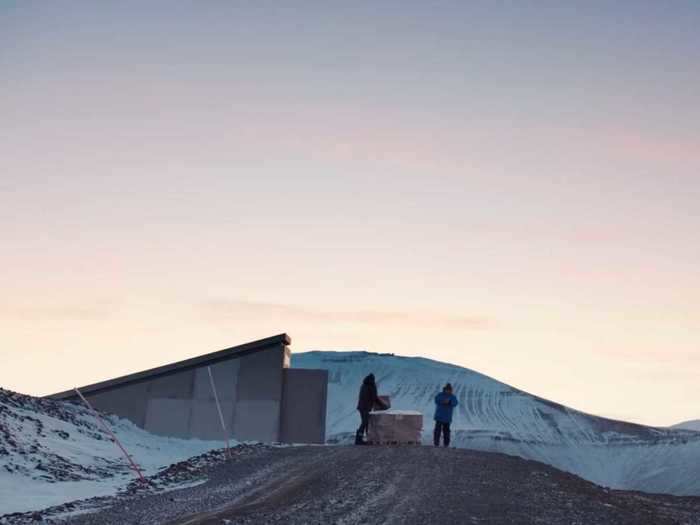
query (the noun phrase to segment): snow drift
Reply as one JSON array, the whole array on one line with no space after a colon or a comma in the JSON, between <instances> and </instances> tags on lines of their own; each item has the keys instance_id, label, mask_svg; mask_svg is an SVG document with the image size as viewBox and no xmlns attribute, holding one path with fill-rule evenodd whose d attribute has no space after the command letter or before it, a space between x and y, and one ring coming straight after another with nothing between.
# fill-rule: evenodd
<instances>
[{"instance_id":1,"label":"snow drift","mask_svg":"<svg viewBox=\"0 0 700 525\"><path fill-rule=\"evenodd\" d=\"M420 410L424 415L424 442L431 442L434 396L446 382L451 382L460 404L455 411L453 426L453 444L459 447L506 453L543 462L607 487L684 495L700 495L700 433L681 429L655 428L593 416L524 392L468 369L423 358L414 358L359 352L317 352L293 354L292 363L293 367L329 369L327 418L327 438L329 442L346 442L359 424L356 406L358 389L363 377L371 372L375 374L380 393L391 395L392 408Z\"/></svg>"},{"instance_id":2,"label":"snow drift","mask_svg":"<svg viewBox=\"0 0 700 525\"><path fill-rule=\"evenodd\" d=\"M122 454L86 408L65 402L36 398L0 389L0 515L41 509L73 500L114 494L134 480L135 474ZM129 421L112 416L105 416L106 421L146 475L154 474L161 468L212 449L222 447L222 443L166 438L153 435L137 427Z\"/></svg>"}]
</instances>

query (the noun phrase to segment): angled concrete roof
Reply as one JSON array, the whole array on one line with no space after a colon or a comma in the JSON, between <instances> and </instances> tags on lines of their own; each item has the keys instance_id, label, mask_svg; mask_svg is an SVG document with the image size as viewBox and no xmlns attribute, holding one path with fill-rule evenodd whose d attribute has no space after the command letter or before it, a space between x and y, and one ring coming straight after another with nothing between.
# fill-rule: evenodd
<instances>
[{"instance_id":1,"label":"angled concrete roof","mask_svg":"<svg viewBox=\"0 0 700 525\"><path fill-rule=\"evenodd\" d=\"M139 381L165 375L208 364L212 364L233 357L238 357L266 349L275 345L291 345L291 339L285 332L278 335L240 345L166 365L108 380L81 387L80 390L84 395ZM65 399L77 397L74 390L68 390L47 396L56 399Z\"/></svg>"}]
</instances>

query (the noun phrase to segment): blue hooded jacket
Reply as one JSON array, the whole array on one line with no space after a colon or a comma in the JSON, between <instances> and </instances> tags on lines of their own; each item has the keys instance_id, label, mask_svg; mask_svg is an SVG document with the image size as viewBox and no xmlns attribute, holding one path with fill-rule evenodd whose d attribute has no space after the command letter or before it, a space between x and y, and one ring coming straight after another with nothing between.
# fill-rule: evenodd
<instances>
[{"instance_id":1,"label":"blue hooded jacket","mask_svg":"<svg viewBox=\"0 0 700 525\"><path fill-rule=\"evenodd\" d=\"M435 401L436 407L434 419L439 422L446 423L451 423L452 420L453 410L458 404L457 398L453 395L443 391L435 397Z\"/></svg>"}]
</instances>

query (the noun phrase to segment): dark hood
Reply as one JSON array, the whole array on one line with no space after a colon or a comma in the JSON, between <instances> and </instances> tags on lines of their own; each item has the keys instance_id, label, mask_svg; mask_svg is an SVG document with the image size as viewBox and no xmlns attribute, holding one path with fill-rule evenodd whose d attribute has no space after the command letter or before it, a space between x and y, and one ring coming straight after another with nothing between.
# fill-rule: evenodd
<instances>
[{"instance_id":1,"label":"dark hood","mask_svg":"<svg viewBox=\"0 0 700 525\"><path fill-rule=\"evenodd\" d=\"M374 384L375 382L375 378L374 374L370 374L364 378L363 383L363 384L367 385Z\"/></svg>"}]
</instances>

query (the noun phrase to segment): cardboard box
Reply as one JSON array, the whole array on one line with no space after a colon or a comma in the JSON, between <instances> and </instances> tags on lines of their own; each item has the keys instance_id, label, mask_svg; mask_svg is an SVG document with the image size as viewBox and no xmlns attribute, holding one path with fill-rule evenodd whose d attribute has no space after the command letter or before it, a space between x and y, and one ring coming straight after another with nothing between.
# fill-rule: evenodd
<instances>
[{"instance_id":1,"label":"cardboard box","mask_svg":"<svg viewBox=\"0 0 700 525\"><path fill-rule=\"evenodd\" d=\"M423 417L422 413L417 411L397 410L389 410L385 411L375 411L370 413L368 436L368 442L374 444L420 444L423 425Z\"/></svg>"},{"instance_id":2,"label":"cardboard box","mask_svg":"<svg viewBox=\"0 0 700 525\"><path fill-rule=\"evenodd\" d=\"M376 403L374 407L373 406L373 410L378 411L383 410L387 410L391 408L391 401L390 396L384 395L378 395L378 398L383 402L385 406L383 407Z\"/></svg>"}]
</instances>

